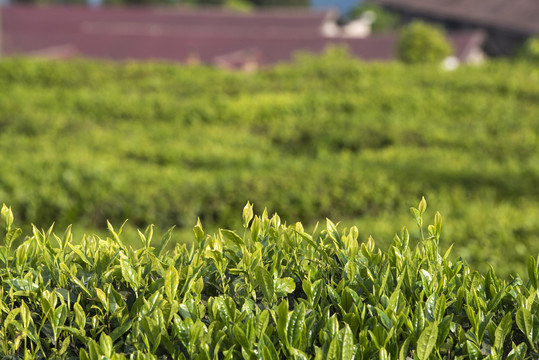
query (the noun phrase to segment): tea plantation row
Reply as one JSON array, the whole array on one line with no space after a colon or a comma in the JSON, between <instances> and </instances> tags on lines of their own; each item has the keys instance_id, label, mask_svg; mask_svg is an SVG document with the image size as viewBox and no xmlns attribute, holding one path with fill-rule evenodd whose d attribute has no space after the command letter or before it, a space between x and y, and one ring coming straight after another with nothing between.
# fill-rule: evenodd
<instances>
[{"instance_id":1,"label":"tea plantation row","mask_svg":"<svg viewBox=\"0 0 539 360\"><path fill-rule=\"evenodd\" d=\"M502 276L522 270L527 254L539 252L539 141L539 73L536 67L523 63L493 62L477 67L465 67L446 73L437 67L358 63L336 49L319 58L301 56L296 63L250 74L230 73L203 67L181 67L165 64L110 63L81 61L54 62L7 58L0 63L0 153L1 161L0 199L13 207L24 223L47 228L52 220L62 228L73 222L75 232L105 230L106 219L119 224L128 218L128 231L154 222L161 233L174 224L185 233L198 215L208 228L239 226L233 211L250 200L287 220L300 220L310 229L323 217L342 219L344 225L357 224L361 237L372 235L383 245L390 245L395 223L411 225L406 216L408 201L424 195L450 219L445 238L456 245L457 253L485 272L491 262Z\"/></svg>"},{"instance_id":2,"label":"tea plantation row","mask_svg":"<svg viewBox=\"0 0 539 360\"><path fill-rule=\"evenodd\" d=\"M200 222L195 225L192 245L177 245L173 252L164 251L167 242L174 238L169 231L159 243L153 240L153 227L138 235L139 250L128 246L124 235L110 224L108 237L85 236L80 244L75 243L69 226L62 237L49 230L35 229L16 247L13 242L23 232L13 224L13 213L6 205L2 209L2 245L0 251L0 356L6 359L250 359L254 360L305 359L349 360L354 359L456 359L537 359L539 339L538 261L530 256L526 280L517 277L507 282L497 276L493 268L484 273L475 272L463 259L449 260L450 250L440 253L441 215L436 212L432 225L428 225L425 212L427 205L424 199L412 210L420 236L414 238L405 227L384 252L377 248L373 239L360 239L357 227L344 229L327 220L324 229L306 232L301 223L285 225L278 215L255 215L251 204L244 206L240 231L221 230L213 235L206 235Z\"/></svg>"}]
</instances>

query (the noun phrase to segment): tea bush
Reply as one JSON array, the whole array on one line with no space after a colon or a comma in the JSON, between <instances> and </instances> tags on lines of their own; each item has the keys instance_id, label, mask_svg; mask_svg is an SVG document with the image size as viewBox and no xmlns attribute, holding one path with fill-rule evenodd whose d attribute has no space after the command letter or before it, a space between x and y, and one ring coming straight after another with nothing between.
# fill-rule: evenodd
<instances>
[{"instance_id":1,"label":"tea bush","mask_svg":"<svg viewBox=\"0 0 539 360\"><path fill-rule=\"evenodd\" d=\"M5 231L0 252L0 355L7 359L292 359L532 359L538 357L539 327L539 258L530 257L527 263L528 277L526 281L517 276L508 281L499 278L492 267L485 273L476 272L461 258L450 261L451 247L441 252L442 216L437 212L431 226L425 220L426 200L422 199L417 208L410 208L418 228L418 237L412 236L405 227L384 252L377 248L373 239L360 239L358 227L342 228L327 219L324 229L305 230L301 223L286 225L276 213L270 218L265 210L259 217L249 202L242 211L242 227L235 231L221 229L213 235L206 234L199 220L195 226L192 245L177 245L173 252L163 251L173 235L171 230L157 243L153 238L153 226L138 234L140 247L137 251L126 244L125 237L109 223L107 237L85 236L80 244L74 244L70 226L60 237L51 228L43 230L33 227L31 234L22 237L22 230L14 227L12 210L4 205L1 214Z\"/></svg>"},{"instance_id":2,"label":"tea bush","mask_svg":"<svg viewBox=\"0 0 539 360\"><path fill-rule=\"evenodd\" d=\"M408 66L399 63L379 64L359 62L335 48L320 58L301 54L293 64L264 69L254 74L232 73L209 68L153 63L113 63L76 60L59 62L4 58L0 63L0 199L11 205L28 233L32 224L44 229L53 221L61 229L71 224L78 240L84 233L106 232L106 220L116 223L129 219L124 232L136 233L136 229L154 223L158 234L175 224L179 232L190 232L191 222L198 217L211 232L222 226L235 229L240 225L233 209L241 208L248 200L279 214L284 221L300 221L310 228L320 219L327 217L358 225L361 237L374 236L382 247L390 246L395 223L411 226L405 200L423 195L449 219L445 234L455 245L455 255L465 257L473 267L487 272L491 263L502 277L525 271L524 263L529 253L539 252L539 100L539 73L532 63L489 62L479 67L462 67L448 74L435 65Z\"/></svg>"}]
</instances>

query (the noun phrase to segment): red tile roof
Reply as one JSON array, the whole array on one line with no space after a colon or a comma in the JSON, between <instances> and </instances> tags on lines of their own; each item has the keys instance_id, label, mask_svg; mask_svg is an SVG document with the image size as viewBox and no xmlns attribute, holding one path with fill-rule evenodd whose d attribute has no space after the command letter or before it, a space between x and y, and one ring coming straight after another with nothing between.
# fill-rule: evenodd
<instances>
[{"instance_id":1,"label":"red tile roof","mask_svg":"<svg viewBox=\"0 0 539 360\"><path fill-rule=\"evenodd\" d=\"M319 31L325 19L333 15L327 12L277 13L256 12L252 14L229 13L212 10L195 11L186 10L116 9L92 9L77 7L62 7L42 8L11 6L2 9L4 33L3 43L5 54L29 54L56 57L79 55L92 58L119 60L135 59L140 60L154 59L184 62L196 60L204 63L220 65L241 63L241 58L248 60L254 57L261 66L291 60L296 51L320 53L329 45L345 44L352 54L365 60L393 60L397 40L395 35L378 35L362 39L340 38L324 38ZM466 47L473 43L472 34L462 34L451 38L458 56L463 56Z\"/></svg>"},{"instance_id":2,"label":"red tile roof","mask_svg":"<svg viewBox=\"0 0 539 360\"><path fill-rule=\"evenodd\" d=\"M521 32L525 34L539 34L539 0L368 0L393 9L433 16L445 19L464 22L485 27L492 27Z\"/></svg>"}]
</instances>

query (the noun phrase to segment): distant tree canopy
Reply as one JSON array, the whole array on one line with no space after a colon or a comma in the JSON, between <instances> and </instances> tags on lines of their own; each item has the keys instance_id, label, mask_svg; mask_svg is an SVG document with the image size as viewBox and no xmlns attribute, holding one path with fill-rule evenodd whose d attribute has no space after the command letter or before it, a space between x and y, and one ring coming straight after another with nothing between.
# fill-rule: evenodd
<instances>
[{"instance_id":1,"label":"distant tree canopy","mask_svg":"<svg viewBox=\"0 0 539 360\"><path fill-rule=\"evenodd\" d=\"M399 59L407 63L411 63L420 64L441 62L445 58L451 54L452 50L451 46L447 40L442 29L436 26L427 24L420 21L415 21L402 29L399 38L397 48L397 55Z\"/></svg>"}]
</instances>

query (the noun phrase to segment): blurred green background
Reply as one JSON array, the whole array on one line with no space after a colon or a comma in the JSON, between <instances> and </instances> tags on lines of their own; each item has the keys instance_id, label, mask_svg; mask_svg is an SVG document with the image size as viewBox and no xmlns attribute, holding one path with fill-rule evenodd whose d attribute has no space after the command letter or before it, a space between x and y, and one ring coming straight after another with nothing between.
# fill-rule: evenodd
<instances>
[{"instance_id":1,"label":"blurred green background","mask_svg":"<svg viewBox=\"0 0 539 360\"><path fill-rule=\"evenodd\" d=\"M251 74L227 72L211 68L152 63L114 63L82 61L53 62L22 59L5 59L0 62L0 201L12 206L18 226L48 227L54 222L58 234L69 224L73 224L76 237L86 233L104 233L107 218L118 228L127 218L126 232L137 247L135 229L155 224L159 234L176 225L174 241L189 242L198 216L209 233L221 228L241 229L241 210L247 201L254 203L257 211L277 212L289 224L300 220L310 232L318 221L324 225L326 216L344 226L358 225L362 241L371 235L383 250L403 227L418 232L409 211L425 195L428 205L426 222L430 223L437 210L443 215L442 250L455 243L453 255L462 256L474 267L485 271L491 263L500 276L524 272L527 257L539 253L539 69L536 64L496 60L476 67L466 65L450 73L437 66L364 63L349 58L344 50L332 49L320 58L302 55L292 65L283 65Z\"/></svg>"}]
</instances>

